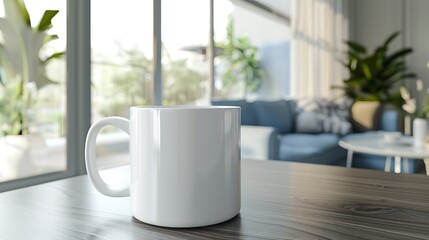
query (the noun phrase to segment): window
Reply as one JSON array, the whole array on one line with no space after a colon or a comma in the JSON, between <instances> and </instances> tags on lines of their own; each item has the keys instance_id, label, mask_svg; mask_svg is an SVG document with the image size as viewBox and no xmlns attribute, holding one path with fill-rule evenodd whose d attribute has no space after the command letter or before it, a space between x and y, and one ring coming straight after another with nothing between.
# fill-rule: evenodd
<instances>
[{"instance_id":1,"label":"window","mask_svg":"<svg viewBox=\"0 0 429 240\"><path fill-rule=\"evenodd\" d=\"M254 6L251 1L205 0L187 0L183 1L165 0L144 1L126 0L120 2L99 0L85 1L61 0L25 0L34 26L45 9L56 9L60 11L54 18L49 34L57 34L59 38L40 50L40 58L45 58L53 53L67 51L66 58L60 54L45 66L46 75L56 82L42 87L34 84L25 84L25 91L31 94L31 108L24 112L26 130L38 139L30 144L31 152L20 153L26 156L27 162L14 163L13 167L17 174L5 173L6 165L4 150L5 136L0 136L1 153L0 160L0 191L39 183L84 173L84 146L86 134L91 121L112 115L128 117L128 107L134 105L207 105L213 93L212 79L214 79L214 96L222 98L245 96L243 85L226 85L222 77L226 69L225 44L229 15L234 19L234 36L245 37L257 48L261 64L268 73L257 95L270 94L279 89L282 96L287 89L278 88L274 83L283 76L274 74L268 68L280 69L279 62L266 60L264 56L276 53L263 50L266 46L280 44L288 39L288 25ZM123 165L128 163L128 136L117 129L105 127L97 140L98 147L97 152L100 168ZM5 94L14 94L3 86L9 79L4 65L0 64L0 105L1 127L4 127L5 118L21 111L9 111L3 106L12 106L5 101ZM213 39L215 46L214 59L207 53ZM5 15L4 8L0 7L0 17ZM210 21L214 10L214 26ZM211 31L213 26L215 35L212 39ZM282 52L281 61L288 53ZM0 41L4 41L5 35L0 35ZM162 39L153 36L160 33ZM160 13L161 24L157 21ZM10 0L2 2L16 2Z\"/></svg>"},{"instance_id":2,"label":"window","mask_svg":"<svg viewBox=\"0 0 429 240\"><path fill-rule=\"evenodd\" d=\"M185 0L181 1L171 0L162 0L161 21L162 55L163 105L195 105L206 104L209 95L209 63L206 50L209 40L209 32L210 28L209 21L210 0Z\"/></svg>"},{"instance_id":3,"label":"window","mask_svg":"<svg viewBox=\"0 0 429 240\"><path fill-rule=\"evenodd\" d=\"M67 169L66 152L66 139L67 133L65 125L66 115L66 62L63 53L66 49L66 23L67 9L65 0L59 1L48 0L32 1L26 0L25 4L31 20L31 26L24 23L22 15L15 13L16 1L4 1L0 6L1 17L5 19L6 24L1 29L1 43L6 51L2 54L0 96L0 147L1 151L0 162L0 182L4 182L24 178L56 172L62 172ZM35 29L47 9L59 10L58 14L52 19L52 28L45 30L40 28L36 34ZM52 37L52 41L45 42L36 40L43 36L49 37L55 34L58 38ZM17 29L27 32L25 38L20 35ZM26 47L14 43L26 40ZM43 64L39 62L39 58L45 62Z\"/></svg>"},{"instance_id":4,"label":"window","mask_svg":"<svg viewBox=\"0 0 429 240\"><path fill-rule=\"evenodd\" d=\"M280 98L289 94L289 51L290 29L288 22L286 20L268 13L262 9L256 7L246 1L236 1L220 0L214 2L214 26L215 36L214 40L217 48L223 49L223 53L216 56L215 61L215 97L220 98L241 98L246 97L275 98ZM285 6L289 4L286 1L277 5Z\"/></svg>"},{"instance_id":5,"label":"window","mask_svg":"<svg viewBox=\"0 0 429 240\"><path fill-rule=\"evenodd\" d=\"M91 79L92 85L92 121L109 116L116 116L129 117L129 107L137 105L153 105L154 94L153 89L153 44L152 40L153 30L153 1L137 1L133 0L115 1L91 0L91 61L92 75ZM121 131L112 127L105 127L97 140L97 151L98 167L103 168L128 164L128 136Z\"/></svg>"}]
</instances>

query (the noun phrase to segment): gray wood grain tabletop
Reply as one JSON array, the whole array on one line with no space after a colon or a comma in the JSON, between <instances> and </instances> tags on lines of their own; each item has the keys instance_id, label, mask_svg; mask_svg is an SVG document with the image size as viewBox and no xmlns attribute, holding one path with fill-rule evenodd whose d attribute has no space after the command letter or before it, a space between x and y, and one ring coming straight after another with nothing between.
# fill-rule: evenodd
<instances>
[{"instance_id":1,"label":"gray wood grain tabletop","mask_svg":"<svg viewBox=\"0 0 429 240\"><path fill-rule=\"evenodd\" d=\"M229 221L208 227L181 229L164 228L144 224L131 216L129 198L112 198L101 195L92 186L87 176L81 176L3 193L0 194L0 239L429 239L429 177L422 175L399 174L376 171L317 165L268 161L242 160L242 206L240 214ZM128 179L128 171L123 170L110 175L111 180Z\"/></svg>"}]
</instances>

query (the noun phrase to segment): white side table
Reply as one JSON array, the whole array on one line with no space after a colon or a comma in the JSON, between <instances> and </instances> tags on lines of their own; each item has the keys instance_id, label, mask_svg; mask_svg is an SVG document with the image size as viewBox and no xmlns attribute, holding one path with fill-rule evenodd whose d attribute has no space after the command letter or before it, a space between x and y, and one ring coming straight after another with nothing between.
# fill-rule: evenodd
<instances>
[{"instance_id":1,"label":"white side table","mask_svg":"<svg viewBox=\"0 0 429 240\"><path fill-rule=\"evenodd\" d=\"M406 136L400 137L395 143L386 143L383 138L382 134L378 134L378 135L362 137L360 138L339 140L339 145L343 148L348 150L347 157L347 167L351 168L352 165L353 153L357 152L377 155L386 156L385 171L389 172L391 168L392 157L395 161L394 170L397 174L401 172L401 161L404 160L404 172L408 173L409 171L408 159L425 159L429 158L429 148L417 148L413 146L413 141L412 137Z\"/></svg>"}]
</instances>

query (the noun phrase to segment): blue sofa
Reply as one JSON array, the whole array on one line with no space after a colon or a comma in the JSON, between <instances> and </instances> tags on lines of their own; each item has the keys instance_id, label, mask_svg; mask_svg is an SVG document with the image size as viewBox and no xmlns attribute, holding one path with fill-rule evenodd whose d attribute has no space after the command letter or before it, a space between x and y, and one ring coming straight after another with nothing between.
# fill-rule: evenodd
<instances>
[{"instance_id":1,"label":"blue sofa","mask_svg":"<svg viewBox=\"0 0 429 240\"><path fill-rule=\"evenodd\" d=\"M267 151L265 158L274 160L345 166L347 151L338 145L339 140L343 138L356 138L373 134L377 132L353 133L342 136L332 133L322 133L312 134L295 132L296 101L292 100L266 101L258 101L250 102L243 100L212 100L212 105L235 106L241 107L242 142L242 155L246 157L252 157L252 149L243 143L251 141L256 142L252 145L256 148L260 145L266 145ZM385 157L366 154L355 153L353 159L353 167L371 169L384 170L385 161ZM380 130L385 131L397 131L398 114L393 111L384 111L380 118ZM254 132L248 135L247 131L253 131L260 127L269 127L262 142L258 143L258 139L254 139L256 136L261 137ZM420 172L423 168L423 161L409 161L409 166L410 172ZM243 134L247 134L244 138Z\"/></svg>"}]
</instances>

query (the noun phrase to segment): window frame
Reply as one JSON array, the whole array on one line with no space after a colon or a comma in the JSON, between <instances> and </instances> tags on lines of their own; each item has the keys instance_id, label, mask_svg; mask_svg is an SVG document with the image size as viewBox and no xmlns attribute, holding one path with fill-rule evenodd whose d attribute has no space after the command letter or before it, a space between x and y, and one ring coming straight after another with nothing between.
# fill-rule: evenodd
<instances>
[{"instance_id":1,"label":"window frame","mask_svg":"<svg viewBox=\"0 0 429 240\"><path fill-rule=\"evenodd\" d=\"M67 25L66 84L66 93L67 97L66 104L67 133L66 138L66 165L67 167L65 171L49 173L0 183L0 192L11 190L43 183L75 176L80 175L85 173L84 151L86 134L90 124L90 81L91 74L90 69L90 0L67 0Z\"/></svg>"},{"instance_id":2,"label":"window frame","mask_svg":"<svg viewBox=\"0 0 429 240\"><path fill-rule=\"evenodd\" d=\"M66 114L67 124L66 156L67 168L65 171L51 173L19 179L4 182L0 183L0 192L34 185L75 176L79 175L86 174L85 161L85 142L87 132L91 125L91 21L91 0L66 0L67 8L67 48L66 61L67 69L66 78L67 110ZM161 48L162 44L161 39L161 0L153 0L154 21L153 24L153 47L154 51L153 55L154 83L154 105L162 105L162 77ZM214 0L210 0L209 27L207 50L208 50L209 86L207 94L211 100L214 96ZM239 0L245 3L269 13L274 16L282 18L286 22L290 22L289 16L283 16L274 10L264 5L253 0Z\"/></svg>"}]
</instances>

